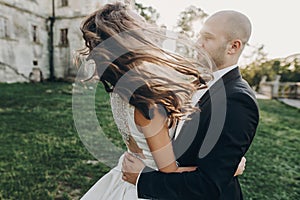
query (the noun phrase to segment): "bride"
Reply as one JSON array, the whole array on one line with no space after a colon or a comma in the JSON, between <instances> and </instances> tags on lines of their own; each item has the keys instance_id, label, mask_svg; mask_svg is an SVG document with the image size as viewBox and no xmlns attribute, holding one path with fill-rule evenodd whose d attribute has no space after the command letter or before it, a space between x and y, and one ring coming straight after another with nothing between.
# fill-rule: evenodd
<instances>
[{"instance_id":1,"label":"bride","mask_svg":"<svg viewBox=\"0 0 300 200\"><path fill-rule=\"evenodd\" d=\"M86 18L82 24L81 29L87 48L80 53L95 61L96 67L95 73L103 84L106 90L110 94L112 111L115 122L127 146L128 152L139 158L149 167L168 173L172 172L179 173L186 171L193 171L197 167L177 167L176 160L173 152L171 140L177 121L197 110L191 100L194 92L205 87L204 77L210 77L210 74L199 73L199 64L196 60L188 59L165 51L153 44L143 31L149 27L142 17L120 3L106 4L102 9L96 11ZM100 179L81 199L88 200L100 199L107 200L131 200L138 199L135 186L122 180L122 164L123 156L121 156L118 165ZM235 175L242 174L246 160L242 160ZM109 44L103 44L105 40L110 40Z\"/></svg>"}]
</instances>

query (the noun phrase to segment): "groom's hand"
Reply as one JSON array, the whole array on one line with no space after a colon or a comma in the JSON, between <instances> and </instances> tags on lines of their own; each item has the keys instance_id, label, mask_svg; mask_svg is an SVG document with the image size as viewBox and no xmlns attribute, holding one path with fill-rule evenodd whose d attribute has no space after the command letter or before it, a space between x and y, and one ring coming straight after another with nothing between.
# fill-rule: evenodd
<instances>
[{"instance_id":1,"label":"groom's hand","mask_svg":"<svg viewBox=\"0 0 300 200\"><path fill-rule=\"evenodd\" d=\"M126 152L124 158L122 165L122 171L123 175L122 178L123 180L135 185L136 185L137 179L139 175L140 172L144 169L145 165L141 160L137 158Z\"/></svg>"},{"instance_id":2,"label":"groom's hand","mask_svg":"<svg viewBox=\"0 0 300 200\"><path fill-rule=\"evenodd\" d=\"M242 175L245 169L246 165L246 159L247 158L243 157L242 158L234 175L235 176Z\"/></svg>"}]
</instances>

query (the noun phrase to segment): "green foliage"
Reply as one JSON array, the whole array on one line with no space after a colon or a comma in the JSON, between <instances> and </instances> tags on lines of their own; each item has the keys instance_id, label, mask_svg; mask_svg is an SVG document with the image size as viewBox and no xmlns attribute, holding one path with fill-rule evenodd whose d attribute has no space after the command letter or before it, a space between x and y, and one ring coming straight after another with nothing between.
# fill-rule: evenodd
<instances>
[{"instance_id":1,"label":"green foliage","mask_svg":"<svg viewBox=\"0 0 300 200\"><path fill-rule=\"evenodd\" d=\"M279 73L281 76L281 81L284 82L300 82L300 65L299 60L295 58L292 62L288 63L281 67L282 68L280 72Z\"/></svg>"},{"instance_id":2,"label":"green foliage","mask_svg":"<svg viewBox=\"0 0 300 200\"><path fill-rule=\"evenodd\" d=\"M267 81L271 81L275 80L276 76L279 75L281 76L280 81L283 82L300 82L300 64L296 58L291 61L285 59L263 60L263 63L258 60L241 69L241 72L243 76L251 86L256 88L257 89L259 88L259 84L263 76L267 76Z\"/></svg>"},{"instance_id":3,"label":"green foliage","mask_svg":"<svg viewBox=\"0 0 300 200\"><path fill-rule=\"evenodd\" d=\"M253 63L241 69L241 73L243 77L250 85L251 86L256 88L257 91L259 88L259 84L262 79L263 76L267 76L267 80L270 81L270 80L274 80L276 74L272 70L272 66L269 61L267 61L261 64Z\"/></svg>"},{"instance_id":4,"label":"green foliage","mask_svg":"<svg viewBox=\"0 0 300 200\"><path fill-rule=\"evenodd\" d=\"M65 83L46 83L42 84L0 84L0 195L0 199L24 199L28 200L35 199L78 199L103 175L109 171L108 167L98 162L87 162L95 160L85 148L79 138L74 126L72 115L72 85ZM284 105L274 100L260 100L261 119L255 139L247 155L247 169L240 178L244 194L246 200L262 199L267 200L291 200L300 199L300 175L300 158L299 154L300 148L299 142L300 128L299 120L300 116L299 110ZM108 137L118 146L125 147L113 121L109 103L109 98L102 87L98 86L96 103L98 119Z\"/></svg>"},{"instance_id":5,"label":"green foliage","mask_svg":"<svg viewBox=\"0 0 300 200\"><path fill-rule=\"evenodd\" d=\"M144 6L143 4L139 3L135 3L135 8L139 14L145 18L145 20L151 23L155 23L159 17L159 14L156 9L151 6Z\"/></svg>"}]
</instances>

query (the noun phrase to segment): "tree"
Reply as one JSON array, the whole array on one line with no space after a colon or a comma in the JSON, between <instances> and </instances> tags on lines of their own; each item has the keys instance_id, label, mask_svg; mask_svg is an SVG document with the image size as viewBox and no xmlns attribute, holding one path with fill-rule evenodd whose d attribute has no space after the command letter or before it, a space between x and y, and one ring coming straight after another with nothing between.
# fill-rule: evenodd
<instances>
[{"instance_id":1,"label":"tree","mask_svg":"<svg viewBox=\"0 0 300 200\"><path fill-rule=\"evenodd\" d=\"M289 62L285 62L281 69L280 73L279 73L281 76L281 81L286 82L300 82L300 62L299 64L300 59L294 58L293 60Z\"/></svg>"},{"instance_id":2,"label":"tree","mask_svg":"<svg viewBox=\"0 0 300 200\"><path fill-rule=\"evenodd\" d=\"M139 3L135 3L135 8L140 15L144 17L146 21L152 23L156 23L156 22L158 19L160 15L159 14L156 9L151 6L144 6L143 4Z\"/></svg>"},{"instance_id":3,"label":"tree","mask_svg":"<svg viewBox=\"0 0 300 200\"><path fill-rule=\"evenodd\" d=\"M266 75L267 71L269 71L269 65L270 65L266 58L267 54L264 50L264 45L259 45L255 46L251 45L248 45L249 52L248 55L244 55L244 58L252 61L252 62L243 68L241 68L241 73L243 77L250 85L251 86L257 90L259 89L259 84L263 76ZM267 77L268 80L271 77Z\"/></svg>"},{"instance_id":4,"label":"tree","mask_svg":"<svg viewBox=\"0 0 300 200\"><path fill-rule=\"evenodd\" d=\"M209 15L200 8L198 8L192 5L188 7L183 11L181 12L179 16L179 20L177 22L177 26L176 28L178 32L184 33L188 36L192 38L193 38L196 36L193 25L198 22L199 22L203 23L204 19Z\"/></svg>"},{"instance_id":5,"label":"tree","mask_svg":"<svg viewBox=\"0 0 300 200\"><path fill-rule=\"evenodd\" d=\"M259 84L263 76L267 76L267 81L272 81L276 78L277 74L281 76L280 81L283 82L300 82L300 65L299 61L300 59L300 55L294 55L295 58L293 60L286 58L277 59L269 60L261 59L263 60L256 60L244 68L240 69L244 79L246 79L249 84L257 90L259 89Z\"/></svg>"},{"instance_id":6,"label":"tree","mask_svg":"<svg viewBox=\"0 0 300 200\"><path fill-rule=\"evenodd\" d=\"M267 61L267 54L264 49L265 46L262 44L257 45L253 45L247 44L244 51L243 58L249 63L255 63L257 65L261 65L259 64L263 63Z\"/></svg>"}]
</instances>

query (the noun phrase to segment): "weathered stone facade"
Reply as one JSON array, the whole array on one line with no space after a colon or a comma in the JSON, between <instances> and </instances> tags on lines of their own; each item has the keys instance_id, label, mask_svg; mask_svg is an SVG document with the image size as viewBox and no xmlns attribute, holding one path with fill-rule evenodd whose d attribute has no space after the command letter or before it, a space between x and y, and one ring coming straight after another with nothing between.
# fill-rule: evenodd
<instances>
[{"instance_id":1,"label":"weathered stone facade","mask_svg":"<svg viewBox=\"0 0 300 200\"><path fill-rule=\"evenodd\" d=\"M73 58L74 52L82 47L83 43L79 26L84 17L106 3L113 2L109 0L0 0L0 82L29 82L29 76L37 73L31 73L33 70L40 69L44 78L49 78L50 74L50 64L51 45L50 41L51 19L55 19L53 25L53 56L54 76L57 78L67 78L76 74L76 69L73 63ZM54 1L55 18L51 18L53 14L53 1Z\"/></svg>"}]
</instances>

